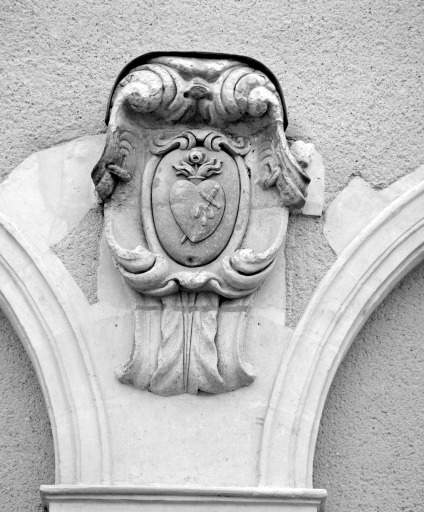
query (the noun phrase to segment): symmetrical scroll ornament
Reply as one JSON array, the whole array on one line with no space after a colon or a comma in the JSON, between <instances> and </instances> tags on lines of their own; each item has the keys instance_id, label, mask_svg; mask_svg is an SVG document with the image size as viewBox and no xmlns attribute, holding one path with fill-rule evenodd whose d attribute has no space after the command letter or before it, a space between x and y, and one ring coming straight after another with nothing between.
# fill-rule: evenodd
<instances>
[{"instance_id":1,"label":"symmetrical scroll ornament","mask_svg":"<svg viewBox=\"0 0 424 512\"><path fill-rule=\"evenodd\" d=\"M121 382L162 395L205 392L220 393L246 386L254 380L253 368L243 357L243 342L249 308L257 291L272 270L285 236L285 216L288 209L300 209L304 204L309 180L301 166L291 154L284 134L285 114L281 96L272 77L240 61L219 58L215 59L164 56L150 59L128 72L117 85L112 96L106 147L92 174L96 189L104 203L106 239L123 279L135 293L135 332L134 349L129 361L116 371Z\"/></svg>"}]
</instances>

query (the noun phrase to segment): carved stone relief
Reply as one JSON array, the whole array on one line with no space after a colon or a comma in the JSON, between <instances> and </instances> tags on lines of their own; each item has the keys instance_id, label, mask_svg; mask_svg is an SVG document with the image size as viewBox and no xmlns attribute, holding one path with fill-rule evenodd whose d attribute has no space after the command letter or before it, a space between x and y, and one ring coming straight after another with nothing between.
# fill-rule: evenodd
<instances>
[{"instance_id":1,"label":"carved stone relief","mask_svg":"<svg viewBox=\"0 0 424 512\"><path fill-rule=\"evenodd\" d=\"M116 370L120 382L163 395L204 392L218 394L249 385L254 379L254 368L243 358L243 343L248 312L256 293L272 270L284 241L288 210L303 208L309 179L304 170L309 148L296 146L299 162L291 154L285 135L286 113L280 89L273 75L238 60L164 56L152 58L127 71L115 88L111 97L106 147L92 174L96 190L104 203L105 235L118 269L133 293L135 317L134 348L129 361Z\"/></svg>"},{"instance_id":2,"label":"carved stone relief","mask_svg":"<svg viewBox=\"0 0 424 512\"><path fill-rule=\"evenodd\" d=\"M326 235L339 258L319 285L294 333L289 332L282 358L276 364L278 371L261 389L264 373L255 385L236 393L199 398L186 395L166 400L116 384L111 371L121 351L123 331L131 347L131 311L119 301L112 307L104 294L94 306L89 304L71 275L50 248L76 227L95 204L88 174L105 146L103 135L76 140L32 155L0 185L0 302L28 350L42 384L54 434L56 457L56 485L42 486L41 493L51 512L82 510L124 510L219 510L224 507L240 510L295 510L306 512L322 510L326 491L311 488L314 449L322 408L332 380L355 335L379 303L409 270L423 260L424 167L377 193L356 180L328 207L325 224ZM160 326L162 300L134 292L141 310L144 300L156 300L159 307L154 310ZM252 317L264 291L271 284L268 279L252 306ZM104 281L115 281L116 271L104 273ZM279 354L272 345L267 363ZM252 478L244 467L259 468ZM341 215L347 211L355 211L355 217ZM278 330L278 324L271 323L269 331ZM264 370L266 365L251 357ZM45 187L46 180L55 187ZM58 190L63 201L57 201Z\"/></svg>"}]
</instances>

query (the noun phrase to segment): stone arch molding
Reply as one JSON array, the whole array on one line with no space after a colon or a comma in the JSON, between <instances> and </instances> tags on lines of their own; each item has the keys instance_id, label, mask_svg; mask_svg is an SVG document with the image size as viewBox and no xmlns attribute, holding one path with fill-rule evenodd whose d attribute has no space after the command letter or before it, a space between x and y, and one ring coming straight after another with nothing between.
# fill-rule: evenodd
<instances>
[{"instance_id":1,"label":"stone arch molding","mask_svg":"<svg viewBox=\"0 0 424 512\"><path fill-rule=\"evenodd\" d=\"M417 176L421 181L388 204L372 221L361 230L341 252L336 261L318 287L294 332L283 356L269 404L264 426L260 467L260 486L282 485L289 487L312 487L312 475L315 446L322 412L329 388L339 366L356 335L374 310L401 279L424 259L424 183L421 176Z\"/></svg>"},{"instance_id":2,"label":"stone arch molding","mask_svg":"<svg viewBox=\"0 0 424 512\"><path fill-rule=\"evenodd\" d=\"M49 254L40 255L31 242L0 213L0 305L21 339L35 369L47 405L55 446L55 479L57 483L67 484L108 482L110 477L110 465L107 426L102 406L103 402L84 335L69 300L63 292L67 282L67 275L62 275L60 279L51 270L56 265Z\"/></svg>"}]
</instances>

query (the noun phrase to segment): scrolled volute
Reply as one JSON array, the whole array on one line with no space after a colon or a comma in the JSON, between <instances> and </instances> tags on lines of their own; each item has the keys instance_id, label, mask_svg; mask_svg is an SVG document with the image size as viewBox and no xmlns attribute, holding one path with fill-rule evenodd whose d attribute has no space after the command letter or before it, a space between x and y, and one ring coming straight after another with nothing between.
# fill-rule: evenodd
<instances>
[{"instance_id":1,"label":"scrolled volute","mask_svg":"<svg viewBox=\"0 0 424 512\"><path fill-rule=\"evenodd\" d=\"M309 179L305 171L308 155L299 147L296 154L302 166L291 153L285 135L286 114L284 102L277 82L262 69L231 59L212 60L164 56L152 58L131 69L119 81L112 96L106 147L92 174L96 190L104 203L105 237L118 270L127 286L143 296L143 304L149 305L137 321L144 329L135 329L134 350L129 361L118 370L120 382L165 395L196 392L221 393L251 384L255 376L242 357L248 310L257 292L276 267L277 258L285 238L288 210L302 208L305 201ZM156 348L145 341L150 333L157 332L158 312L160 319L160 334ZM145 361L155 361L151 367Z\"/></svg>"}]
</instances>

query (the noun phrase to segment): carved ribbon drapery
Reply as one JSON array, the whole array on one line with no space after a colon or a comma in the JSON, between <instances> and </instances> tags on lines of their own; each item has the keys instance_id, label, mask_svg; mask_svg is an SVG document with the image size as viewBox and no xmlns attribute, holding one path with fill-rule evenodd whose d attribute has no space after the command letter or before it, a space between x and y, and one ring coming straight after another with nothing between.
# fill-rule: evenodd
<instances>
[{"instance_id":1,"label":"carved ribbon drapery","mask_svg":"<svg viewBox=\"0 0 424 512\"><path fill-rule=\"evenodd\" d=\"M289 151L285 136L281 102L275 87L266 74L237 61L160 57L132 70L117 86L113 97L105 151L91 174L98 193L105 205L105 235L117 266L124 280L135 292L135 315L136 321L134 351L129 361L116 372L121 382L164 395L204 392L219 393L236 389L253 381L253 370L243 357L243 344L247 314L255 293L272 270L285 235L287 209L302 208L309 179Z\"/></svg>"}]
</instances>

